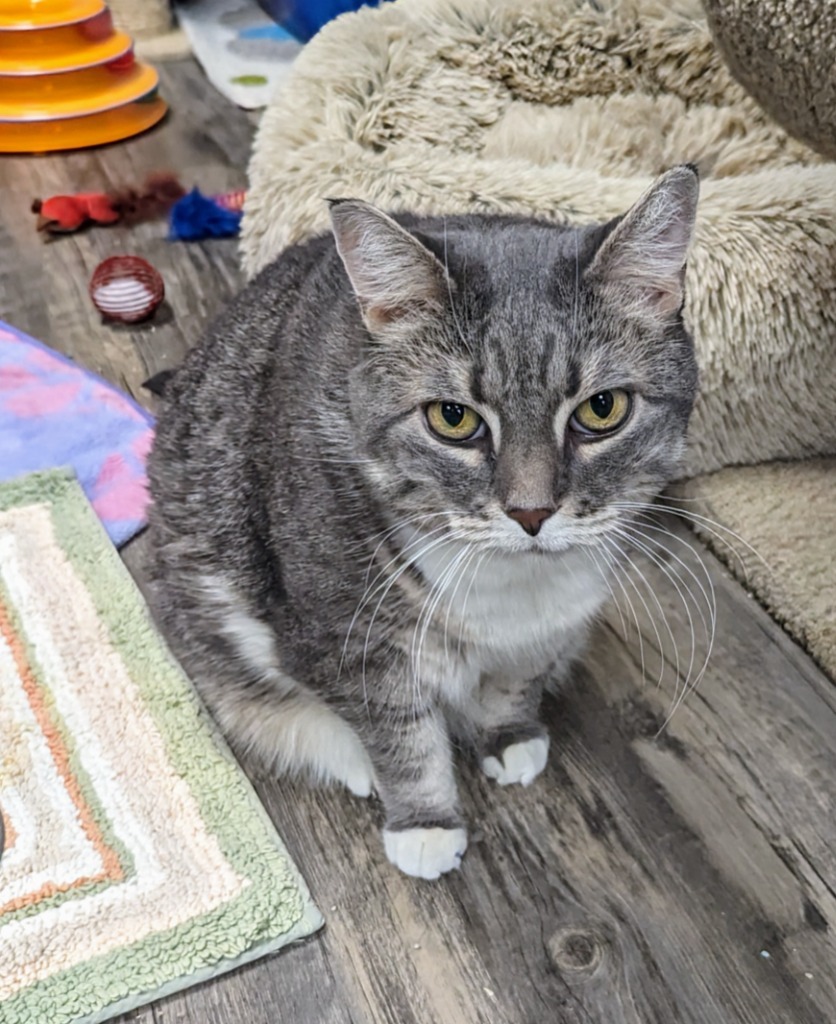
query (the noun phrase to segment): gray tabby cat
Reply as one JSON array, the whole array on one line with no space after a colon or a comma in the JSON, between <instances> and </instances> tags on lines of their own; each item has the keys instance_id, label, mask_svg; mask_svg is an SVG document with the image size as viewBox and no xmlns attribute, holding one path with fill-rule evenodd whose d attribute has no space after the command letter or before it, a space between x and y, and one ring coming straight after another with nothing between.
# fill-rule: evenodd
<instances>
[{"instance_id":1,"label":"gray tabby cat","mask_svg":"<svg viewBox=\"0 0 836 1024\"><path fill-rule=\"evenodd\" d=\"M159 616L172 645L223 728L241 748L254 748L276 768L338 781L359 797L377 791L385 808L384 845L390 861L409 874L431 879L458 866L468 844L450 748L453 738L475 749L484 772L500 784L530 783L545 767L550 738L537 715L543 687L563 680L609 590L596 551L625 515L618 503L651 499L677 470L698 380L693 345L682 321L684 267L699 193L696 171L683 165L665 174L624 217L603 225L575 229L509 216L392 217L356 199L331 202L333 233L293 248L264 270L210 330L169 385L150 465Z\"/></svg>"}]
</instances>

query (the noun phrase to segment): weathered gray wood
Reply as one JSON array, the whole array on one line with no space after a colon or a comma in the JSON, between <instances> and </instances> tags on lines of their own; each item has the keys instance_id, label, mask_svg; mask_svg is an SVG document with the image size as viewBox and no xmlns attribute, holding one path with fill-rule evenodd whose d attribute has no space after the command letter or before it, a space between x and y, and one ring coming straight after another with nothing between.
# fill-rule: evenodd
<instances>
[{"instance_id":1,"label":"weathered gray wood","mask_svg":"<svg viewBox=\"0 0 836 1024\"><path fill-rule=\"evenodd\" d=\"M357 949L351 960L365 964L384 951L376 976L386 988L416 972L417 1020L540 1020L551 1011L567 1022L806 1022L834 1020L834 942L827 925L835 916L832 853L836 830L832 808L836 767L833 695L823 677L711 561L723 629L711 672L658 740L654 738L672 695L641 684L634 645L625 647L611 630L602 629L590 667L574 689L549 707L556 750L546 775L527 791L500 791L469 772L466 801L483 834L458 877L434 887L393 876L382 861L370 814L335 795L262 782L259 788L320 898L352 916L354 928L338 935L336 957L347 942ZM446 1003L421 1005L421 997L439 986L443 971ZM666 608L680 643L686 635L680 610ZM417 960L410 939L437 950L429 962ZM342 854L326 857L338 833L344 833ZM358 858L357 847L369 849L370 863ZM644 566L662 596L665 586Z\"/></svg>"},{"instance_id":2,"label":"weathered gray wood","mask_svg":"<svg viewBox=\"0 0 836 1024\"><path fill-rule=\"evenodd\" d=\"M611 629L600 630L588 669L572 690L549 705L555 748L547 774L527 791L498 790L469 770L466 803L482 833L458 877L430 886L394 876L382 861L372 811L331 793L315 793L262 780L259 789L324 907L336 906L326 944L370 973L370 983L389 993L409 983L411 1020L540 1020L551 1012L568 1022L807 1022L836 1020L834 941L828 925L836 916L834 892L836 721L832 686L713 560L706 558L717 592L721 632L710 672L658 739L656 734L670 704L671 689L641 682L635 641L625 646ZM689 634L681 608L665 599L671 588L652 565L641 566L657 590L681 646ZM387 996L382 996L375 1019L386 1019ZM645 624L645 646L656 638Z\"/></svg>"},{"instance_id":3,"label":"weathered gray wood","mask_svg":"<svg viewBox=\"0 0 836 1024\"><path fill-rule=\"evenodd\" d=\"M255 765L246 766L326 917L326 929L307 943L122 1018L139 1024L344 1024L349 1021L394 1024L530 1024L836 1024L836 690L808 658L676 521L667 540L682 563L667 561L695 591L701 554L716 590L719 625L708 673L658 736L681 680L669 664L657 689L659 642L687 668L691 627L675 588L657 563L637 558L671 625L669 636L653 598L645 596L657 628L629 583L624 584L641 624L641 646L633 625L622 640L615 611L597 632L587 666L571 689L546 704L554 744L549 769L530 789L499 789L463 764L463 792L474 832L462 871L435 884L398 876L382 857L376 804L271 778ZM239 280L233 243L170 246L158 224L120 233L98 230L45 245L34 234L27 208L31 195L137 179L146 171L168 166L210 190L242 185L250 127L246 117L223 103L189 61L167 68L166 84L175 112L169 123L143 139L91 154L1 162L0 291L4 316L148 400L138 387L145 375L176 363ZM86 281L96 260L122 248L150 257L167 277L173 318L154 329L118 331L100 324L86 299ZM143 586L146 546L142 537L125 551L125 560ZM700 659L706 642L694 610Z\"/></svg>"}]
</instances>

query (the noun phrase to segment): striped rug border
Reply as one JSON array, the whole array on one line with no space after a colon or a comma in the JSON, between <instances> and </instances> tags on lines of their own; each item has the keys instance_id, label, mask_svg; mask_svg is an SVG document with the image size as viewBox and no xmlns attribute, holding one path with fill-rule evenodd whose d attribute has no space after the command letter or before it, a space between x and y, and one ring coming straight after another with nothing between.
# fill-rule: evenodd
<instances>
[{"instance_id":1,"label":"striped rug border","mask_svg":"<svg viewBox=\"0 0 836 1024\"><path fill-rule=\"evenodd\" d=\"M83 966L59 972L0 1003L0 1016L6 1024L30 1024L34 1020L49 1020L51 1024L95 1024L249 962L315 932L323 923L304 883L253 790L194 691L158 637L142 599L70 471L52 471L0 485L0 511L36 504L49 506L54 536L90 595L97 612L166 743L169 762L190 787L204 822L208 825L230 867L250 882L235 900L185 924L85 962ZM155 964L164 961L164 971L149 968L148 950L153 948ZM0 943L6 918L0 917Z\"/></svg>"},{"instance_id":2,"label":"striped rug border","mask_svg":"<svg viewBox=\"0 0 836 1024\"><path fill-rule=\"evenodd\" d=\"M34 899L32 893L17 906L0 906L0 923L34 915L73 899L82 898L120 881L128 880L134 873L134 863L129 851L115 836L86 773L76 757L74 741L51 701L37 657L20 624L19 618L0 578L0 635L5 638L15 656L29 701L51 748L51 752L64 779L77 787L79 794L73 796L81 821L81 828L99 851L107 868L100 876L77 880L68 886L50 886L52 893L42 892Z\"/></svg>"}]
</instances>

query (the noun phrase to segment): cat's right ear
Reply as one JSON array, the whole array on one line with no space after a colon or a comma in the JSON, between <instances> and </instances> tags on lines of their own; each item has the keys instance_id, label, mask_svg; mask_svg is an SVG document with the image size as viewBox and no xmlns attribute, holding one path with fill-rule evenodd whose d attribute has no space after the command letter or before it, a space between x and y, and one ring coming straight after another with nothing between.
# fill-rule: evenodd
<instances>
[{"instance_id":1,"label":"cat's right ear","mask_svg":"<svg viewBox=\"0 0 836 1024\"><path fill-rule=\"evenodd\" d=\"M441 311L449 285L444 268L438 259L419 241L390 217L369 204L359 200L329 200L332 225L338 251L358 300L366 325L373 333L402 321L421 318Z\"/></svg>"}]
</instances>

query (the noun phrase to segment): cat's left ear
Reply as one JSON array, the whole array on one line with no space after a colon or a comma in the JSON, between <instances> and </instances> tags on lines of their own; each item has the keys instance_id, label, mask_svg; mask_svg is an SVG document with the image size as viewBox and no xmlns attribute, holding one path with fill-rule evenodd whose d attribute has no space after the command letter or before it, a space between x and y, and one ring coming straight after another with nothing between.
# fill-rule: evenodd
<instances>
[{"instance_id":1,"label":"cat's left ear","mask_svg":"<svg viewBox=\"0 0 836 1024\"><path fill-rule=\"evenodd\" d=\"M605 240L585 273L585 279L604 285L614 285L629 293L652 315L667 317L680 311L684 300L684 276L687 254L693 234L699 191L699 175L694 165L681 165L662 175L643 197L633 206Z\"/></svg>"},{"instance_id":2,"label":"cat's left ear","mask_svg":"<svg viewBox=\"0 0 836 1024\"><path fill-rule=\"evenodd\" d=\"M330 214L337 248L360 305L367 327L374 332L401 321L420 318L440 311L449 286L444 268L438 259L417 239L385 213L360 200L330 200Z\"/></svg>"}]
</instances>

